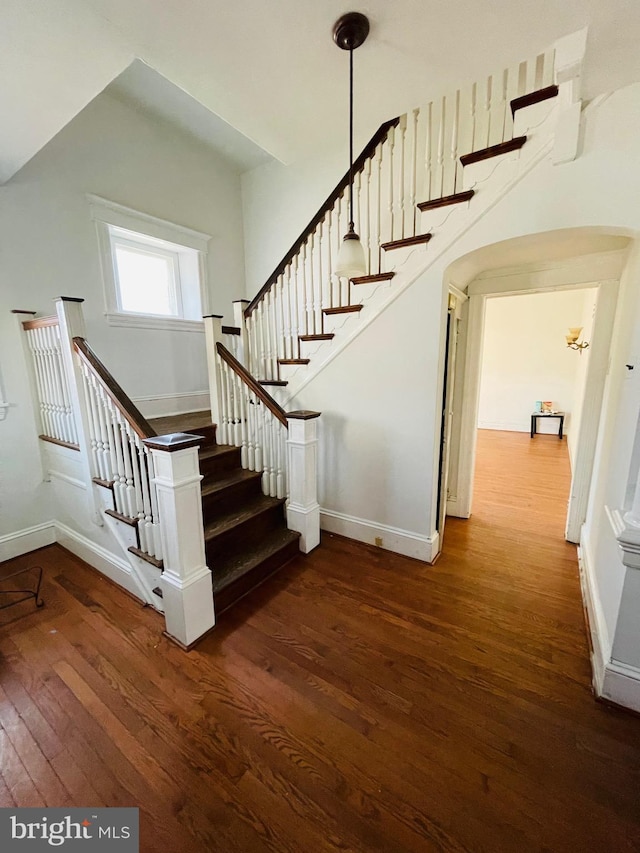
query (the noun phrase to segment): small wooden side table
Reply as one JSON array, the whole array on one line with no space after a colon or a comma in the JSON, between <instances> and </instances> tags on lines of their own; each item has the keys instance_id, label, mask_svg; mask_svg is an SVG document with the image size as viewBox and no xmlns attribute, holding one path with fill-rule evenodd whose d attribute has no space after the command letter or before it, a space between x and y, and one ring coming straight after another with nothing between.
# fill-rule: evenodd
<instances>
[{"instance_id":1,"label":"small wooden side table","mask_svg":"<svg viewBox=\"0 0 640 853\"><path fill-rule=\"evenodd\" d=\"M565 414L564 412L547 413L535 412L531 414L531 439L537 434L537 419L555 418L559 419L559 425L558 438L563 439L563 429Z\"/></svg>"}]
</instances>

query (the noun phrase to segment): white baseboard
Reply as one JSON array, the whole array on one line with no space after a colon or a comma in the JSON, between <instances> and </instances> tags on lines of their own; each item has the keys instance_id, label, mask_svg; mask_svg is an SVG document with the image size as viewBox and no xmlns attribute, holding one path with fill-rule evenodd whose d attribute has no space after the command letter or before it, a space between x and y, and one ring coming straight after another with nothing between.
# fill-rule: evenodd
<instances>
[{"instance_id":1,"label":"white baseboard","mask_svg":"<svg viewBox=\"0 0 640 853\"><path fill-rule=\"evenodd\" d=\"M190 412L206 410L210 408L210 398L209 391L185 392L187 393L144 396L132 398L133 402L137 405L145 418L163 417Z\"/></svg>"},{"instance_id":2,"label":"white baseboard","mask_svg":"<svg viewBox=\"0 0 640 853\"><path fill-rule=\"evenodd\" d=\"M640 669L611 658L611 641L597 591L591 554L582 534L583 543L578 549L581 585L584 604L587 612L592 648L591 660L594 692L596 696L640 713Z\"/></svg>"},{"instance_id":3,"label":"white baseboard","mask_svg":"<svg viewBox=\"0 0 640 853\"><path fill-rule=\"evenodd\" d=\"M54 543L57 539L53 520L47 522L0 536L0 562L14 558Z\"/></svg>"},{"instance_id":4,"label":"white baseboard","mask_svg":"<svg viewBox=\"0 0 640 853\"><path fill-rule=\"evenodd\" d=\"M321 529L372 545L376 544L376 538L382 540L381 548L427 562L432 562L439 552L439 536L437 532L430 536L385 525L321 508L320 513L320 525Z\"/></svg>"},{"instance_id":5,"label":"white baseboard","mask_svg":"<svg viewBox=\"0 0 640 853\"><path fill-rule=\"evenodd\" d=\"M588 544L585 540L583 527L582 541L578 549L579 572L583 602L587 613L592 649L591 657L593 684L596 695L602 695L606 663L610 660L611 644L606 623L597 590L590 550Z\"/></svg>"},{"instance_id":6,"label":"white baseboard","mask_svg":"<svg viewBox=\"0 0 640 853\"><path fill-rule=\"evenodd\" d=\"M140 592L132 573L132 569L128 561L111 552L59 521L55 521L55 541L99 571L115 583L125 589L137 598L140 598Z\"/></svg>"},{"instance_id":7,"label":"white baseboard","mask_svg":"<svg viewBox=\"0 0 640 853\"><path fill-rule=\"evenodd\" d=\"M603 680L601 689L598 695L602 698L640 713L640 669L612 659L605 667Z\"/></svg>"}]
</instances>

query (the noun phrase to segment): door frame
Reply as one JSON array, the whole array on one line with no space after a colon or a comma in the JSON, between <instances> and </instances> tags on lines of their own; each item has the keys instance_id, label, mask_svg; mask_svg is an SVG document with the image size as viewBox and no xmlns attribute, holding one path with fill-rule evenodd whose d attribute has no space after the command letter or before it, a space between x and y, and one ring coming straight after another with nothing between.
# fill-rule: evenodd
<instances>
[{"instance_id":1,"label":"door frame","mask_svg":"<svg viewBox=\"0 0 640 853\"><path fill-rule=\"evenodd\" d=\"M566 538L572 542L579 543L581 528L586 516L604 390L609 367L611 340L620 278L592 278L586 270L580 272L583 259L578 259L577 268L562 282L552 269L543 270L541 274L514 274L477 280L468 287L468 301L464 304L458 352L462 363L457 366L460 388L453 414L453 430L456 446L451 448L451 462L456 464L449 477L450 495L446 514L469 519L472 509L480 384L486 300L492 297L594 288L598 291L592 335L590 357L585 385L583 413L577 438L567 519Z\"/></svg>"}]
</instances>

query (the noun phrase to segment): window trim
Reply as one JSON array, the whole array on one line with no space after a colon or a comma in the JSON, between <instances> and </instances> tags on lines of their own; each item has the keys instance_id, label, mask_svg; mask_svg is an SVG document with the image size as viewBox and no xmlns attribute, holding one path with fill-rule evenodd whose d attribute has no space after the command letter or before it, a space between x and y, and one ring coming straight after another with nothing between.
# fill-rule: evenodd
<instances>
[{"instance_id":1,"label":"window trim","mask_svg":"<svg viewBox=\"0 0 640 853\"><path fill-rule=\"evenodd\" d=\"M141 237L140 244L148 237L151 248L157 239L174 245L177 253L186 249L196 252L200 302L202 316L209 312L207 278L206 277L208 244L212 236L132 209L92 194L87 194L91 217L96 226L100 252L100 259L106 307L105 318L110 325L175 331L204 332L203 320L178 316L126 312L121 309L113 249L111 228L132 232ZM178 285L180 291L177 295L181 312L184 306L184 288ZM179 273L181 279L183 271L181 263Z\"/></svg>"}]
</instances>

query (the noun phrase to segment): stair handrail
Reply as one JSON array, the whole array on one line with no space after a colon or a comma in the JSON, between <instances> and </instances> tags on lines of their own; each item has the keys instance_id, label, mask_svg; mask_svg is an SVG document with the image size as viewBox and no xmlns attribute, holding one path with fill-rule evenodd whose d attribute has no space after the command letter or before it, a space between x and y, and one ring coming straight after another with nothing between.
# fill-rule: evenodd
<instances>
[{"instance_id":1,"label":"stair handrail","mask_svg":"<svg viewBox=\"0 0 640 853\"><path fill-rule=\"evenodd\" d=\"M85 339L81 337L73 337L74 350L99 379L106 392L140 438L150 438L156 436L156 432L135 405L99 358Z\"/></svg>"},{"instance_id":2,"label":"stair handrail","mask_svg":"<svg viewBox=\"0 0 640 853\"><path fill-rule=\"evenodd\" d=\"M265 283L251 301L244 311L245 316L249 317L280 276L298 253L315 229L333 207L335 203L349 185L351 174L348 170L335 187L274 270ZM385 141L391 129L396 127L400 121L400 117L396 117L383 123L370 139L354 162L353 167L353 176L363 171L367 161L372 158L378 146Z\"/></svg>"},{"instance_id":3,"label":"stair handrail","mask_svg":"<svg viewBox=\"0 0 640 853\"><path fill-rule=\"evenodd\" d=\"M216 347L217 352L224 362L225 361L233 371L251 390L270 411L283 426L288 429L288 423L285 411L277 402L231 353L222 343L217 342Z\"/></svg>"}]
</instances>

